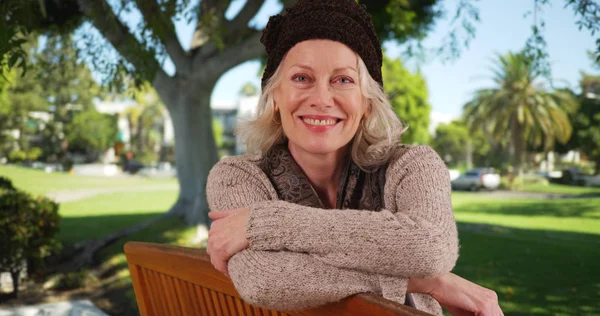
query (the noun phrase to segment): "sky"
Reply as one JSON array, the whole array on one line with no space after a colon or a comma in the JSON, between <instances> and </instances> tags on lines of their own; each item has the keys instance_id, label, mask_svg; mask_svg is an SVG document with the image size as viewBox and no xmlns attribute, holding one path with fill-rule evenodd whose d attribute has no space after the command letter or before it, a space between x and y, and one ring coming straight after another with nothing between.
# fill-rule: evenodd
<instances>
[{"instance_id":1,"label":"sky","mask_svg":"<svg viewBox=\"0 0 600 316\"><path fill-rule=\"evenodd\" d=\"M532 16L525 17L525 13L533 9L533 0L472 0L480 11L480 22L476 24L476 36L457 60L445 61L441 58L432 58L425 62L419 63L414 59L405 62L411 70L415 71L419 68L427 83L432 111L442 116L455 117L461 115L462 107L476 89L490 86L490 69L497 54L504 54L510 51L516 52L523 48L527 39L531 33ZM590 60L585 51L594 50L595 38L586 30L579 31L575 23L576 19L571 8L564 8L565 0L553 0L551 6L545 6L542 12L537 15L546 22L545 37L552 67L552 78L560 85L568 85L573 88L577 88L581 71L593 72ZM260 62L252 60L232 69L219 80L212 95L212 101L236 100L241 87L249 81L260 87L260 80L259 76ZM450 17L438 21L432 31L424 41L425 47L439 47L448 33ZM257 15L249 24L261 28L265 26L270 15L280 12L281 8L277 0L267 0ZM184 48L189 48L194 26L183 23L176 23L177 35ZM387 55L393 58L399 57L405 47L392 43L386 43L384 47ZM226 14L228 18L235 16L246 0L234 0ZM458 0L442 0L446 12L454 13ZM173 71L171 63L164 66L168 73Z\"/></svg>"}]
</instances>

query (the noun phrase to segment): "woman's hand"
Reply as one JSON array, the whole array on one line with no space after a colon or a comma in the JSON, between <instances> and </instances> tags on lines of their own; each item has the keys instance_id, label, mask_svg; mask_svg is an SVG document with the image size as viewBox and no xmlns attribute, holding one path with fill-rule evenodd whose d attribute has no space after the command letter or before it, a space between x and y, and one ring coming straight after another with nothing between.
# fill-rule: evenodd
<instances>
[{"instance_id":1,"label":"woman's hand","mask_svg":"<svg viewBox=\"0 0 600 316\"><path fill-rule=\"evenodd\" d=\"M209 212L209 216L213 221L210 228L208 236L209 236L207 248L207 252L210 256L211 262L216 269L228 276L227 263L230 258L235 254L240 251L247 248L249 244L247 237L246 228L248 223L250 212L249 208L242 208L219 212Z\"/></svg>"},{"instance_id":2,"label":"woman's hand","mask_svg":"<svg viewBox=\"0 0 600 316\"><path fill-rule=\"evenodd\" d=\"M470 315L481 316L501 316L503 314L498 304L497 294L491 290L480 286L456 275L451 273L448 273L435 279L410 279L408 289L408 293L422 293L430 295L439 302L441 306L454 316Z\"/></svg>"}]
</instances>

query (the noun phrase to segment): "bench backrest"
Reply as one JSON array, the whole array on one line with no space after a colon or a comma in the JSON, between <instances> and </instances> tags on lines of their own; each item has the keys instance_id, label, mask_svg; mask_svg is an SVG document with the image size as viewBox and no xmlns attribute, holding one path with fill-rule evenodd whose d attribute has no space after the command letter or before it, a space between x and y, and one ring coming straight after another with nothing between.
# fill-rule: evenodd
<instances>
[{"instance_id":1,"label":"bench backrest","mask_svg":"<svg viewBox=\"0 0 600 316\"><path fill-rule=\"evenodd\" d=\"M355 295L339 302L304 311L275 311L250 305L241 298L230 279L218 271L211 265L209 257L203 249L189 248L159 244L135 242L127 242L124 247L139 310L141 315L289 315L401 315L412 316L429 314L385 299L376 295L362 294Z\"/></svg>"}]
</instances>

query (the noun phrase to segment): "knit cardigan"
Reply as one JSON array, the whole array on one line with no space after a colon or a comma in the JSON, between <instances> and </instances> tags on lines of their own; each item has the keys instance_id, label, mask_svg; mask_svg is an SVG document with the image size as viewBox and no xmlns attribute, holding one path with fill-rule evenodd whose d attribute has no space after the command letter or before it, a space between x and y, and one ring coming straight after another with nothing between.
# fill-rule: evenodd
<instances>
[{"instance_id":1,"label":"knit cardigan","mask_svg":"<svg viewBox=\"0 0 600 316\"><path fill-rule=\"evenodd\" d=\"M399 146L397 154L387 167L384 194L384 207L381 211L324 209L308 207L279 200L277 193L269 179L256 164L262 156L243 155L225 158L215 165L208 176L207 197L211 211L223 211L247 206L250 210L247 232L250 247L235 254L228 262L228 271L235 286L243 299L254 305L281 310L299 310L337 301L357 293L374 293L400 303L404 303L409 278L434 278L451 271L458 257L458 238L456 224L452 210L449 173L445 165L435 151L426 146ZM442 316L442 308L431 296L424 294L410 294L417 309Z\"/></svg>"}]
</instances>

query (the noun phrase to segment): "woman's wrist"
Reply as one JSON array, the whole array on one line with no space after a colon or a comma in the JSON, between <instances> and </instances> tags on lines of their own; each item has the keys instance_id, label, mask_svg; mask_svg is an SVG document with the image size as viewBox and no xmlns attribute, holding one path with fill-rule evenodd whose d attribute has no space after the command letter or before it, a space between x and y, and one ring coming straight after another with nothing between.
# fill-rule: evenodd
<instances>
[{"instance_id":1,"label":"woman's wrist","mask_svg":"<svg viewBox=\"0 0 600 316\"><path fill-rule=\"evenodd\" d=\"M407 289L407 293L411 293L432 294L435 288L439 285L441 277L431 279L423 279L413 278L409 279Z\"/></svg>"}]
</instances>

